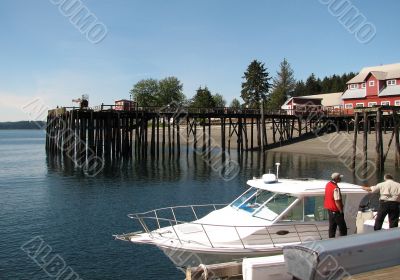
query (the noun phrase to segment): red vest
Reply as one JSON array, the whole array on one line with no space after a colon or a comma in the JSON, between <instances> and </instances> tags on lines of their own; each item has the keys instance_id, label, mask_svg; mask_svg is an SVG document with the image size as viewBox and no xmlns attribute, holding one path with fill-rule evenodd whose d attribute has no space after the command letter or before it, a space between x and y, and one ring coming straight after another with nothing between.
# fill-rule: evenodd
<instances>
[{"instance_id":1,"label":"red vest","mask_svg":"<svg viewBox=\"0 0 400 280\"><path fill-rule=\"evenodd\" d=\"M339 211L338 207L336 205L334 198L334 190L338 187L336 183L332 181L331 181L329 182L328 182L325 188L325 195L324 204L324 208L333 211Z\"/></svg>"}]
</instances>

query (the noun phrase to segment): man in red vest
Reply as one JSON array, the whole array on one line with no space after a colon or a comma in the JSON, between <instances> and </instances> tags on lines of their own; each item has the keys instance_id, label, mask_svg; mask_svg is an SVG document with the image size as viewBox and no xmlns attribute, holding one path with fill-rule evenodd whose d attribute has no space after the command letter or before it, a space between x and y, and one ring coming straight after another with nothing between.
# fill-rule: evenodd
<instances>
[{"instance_id":1,"label":"man in red vest","mask_svg":"<svg viewBox=\"0 0 400 280\"><path fill-rule=\"evenodd\" d=\"M340 235L345 237L347 234L347 226L344 217L344 205L343 205L341 192L338 184L343 176L338 173L333 173L331 176L331 181L327 183L325 189L325 193L324 208L327 209L329 217L329 238L334 238L336 234L337 227L339 227Z\"/></svg>"}]
</instances>

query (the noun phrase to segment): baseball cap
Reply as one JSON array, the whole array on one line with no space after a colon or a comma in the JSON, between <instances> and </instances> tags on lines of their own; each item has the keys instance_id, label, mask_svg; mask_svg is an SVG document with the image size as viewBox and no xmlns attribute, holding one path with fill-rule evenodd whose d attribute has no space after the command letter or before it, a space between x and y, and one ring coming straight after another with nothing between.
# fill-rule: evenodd
<instances>
[{"instance_id":1,"label":"baseball cap","mask_svg":"<svg viewBox=\"0 0 400 280\"><path fill-rule=\"evenodd\" d=\"M335 172L336 173L332 173L331 178L334 179L338 178L338 177L342 178L344 176L342 174Z\"/></svg>"}]
</instances>

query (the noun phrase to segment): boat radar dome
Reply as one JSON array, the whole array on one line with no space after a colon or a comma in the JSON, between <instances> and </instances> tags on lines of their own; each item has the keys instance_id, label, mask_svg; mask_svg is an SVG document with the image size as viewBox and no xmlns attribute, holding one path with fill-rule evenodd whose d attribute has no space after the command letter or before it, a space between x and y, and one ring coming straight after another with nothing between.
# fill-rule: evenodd
<instances>
[{"instance_id":1,"label":"boat radar dome","mask_svg":"<svg viewBox=\"0 0 400 280\"><path fill-rule=\"evenodd\" d=\"M267 184L273 183L277 182L277 178L275 174L269 173L271 174L264 174L262 177L263 182Z\"/></svg>"}]
</instances>

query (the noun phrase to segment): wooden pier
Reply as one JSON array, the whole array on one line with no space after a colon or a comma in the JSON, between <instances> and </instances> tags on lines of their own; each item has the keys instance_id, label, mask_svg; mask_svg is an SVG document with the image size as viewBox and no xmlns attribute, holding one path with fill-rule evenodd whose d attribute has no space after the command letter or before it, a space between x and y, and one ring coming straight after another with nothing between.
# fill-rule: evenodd
<instances>
[{"instance_id":1,"label":"wooden pier","mask_svg":"<svg viewBox=\"0 0 400 280\"><path fill-rule=\"evenodd\" d=\"M223 263L211 265L207 266L208 274L207 272L208 279L216 279L236 280L243 279L242 270L242 262L231 262L229 263ZM400 266L391 266L393 267L384 268L352 275L348 277L343 278L343 280L368 280L373 278L378 279L383 279L394 280L399 278L400 270ZM186 271L185 280L200 280L205 279L205 270L203 267L187 268ZM274 279L284 280L288 279L287 275L277 275Z\"/></svg>"},{"instance_id":2,"label":"wooden pier","mask_svg":"<svg viewBox=\"0 0 400 280\"><path fill-rule=\"evenodd\" d=\"M46 149L50 154L67 156L77 162L89 161L95 157L102 158L106 161L150 156L158 157L161 153L179 157L182 151L202 151L207 154L214 150L229 153L234 149L239 153L257 150L262 152L275 147L293 143L331 132L354 132L352 167L356 169L356 162L361 160L366 168L368 164L368 138L373 130L376 138L376 166L383 171L386 158L393 143L396 155L396 166L400 165L399 120L398 112L400 107L388 106L355 109L353 114L310 112L295 114L285 110L261 113L256 109L210 108L173 108L168 106L161 108L138 108L128 111L115 110L112 105L95 108L57 108L48 112L47 121ZM392 133L391 139L385 150L383 146L382 133ZM363 131L363 146L361 158L357 144L357 137Z\"/></svg>"},{"instance_id":3,"label":"wooden pier","mask_svg":"<svg viewBox=\"0 0 400 280\"><path fill-rule=\"evenodd\" d=\"M167 110L163 108L145 108L133 111L122 111L110 109L96 110L89 109L57 108L48 112L47 125L46 149L52 153L62 152L80 158L84 158L93 154L107 158L130 157L135 154L144 156L149 151L152 156L166 151L179 155L181 148L181 144L185 143L188 149L207 148L218 146L222 151L231 150L233 140L238 152L267 149L274 145L280 145L298 138L304 137L334 129L332 125L337 125L342 129L349 126L350 116L322 116L318 114L298 115L291 115L284 111L268 112L262 116L258 110L249 109L239 110L227 108L214 109L196 108L179 108ZM217 132L210 128L219 128ZM219 139L217 143L215 139Z\"/></svg>"},{"instance_id":4,"label":"wooden pier","mask_svg":"<svg viewBox=\"0 0 400 280\"><path fill-rule=\"evenodd\" d=\"M399 116L400 107L396 106L379 106L381 107L363 108L354 109L354 121L353 128L354 132L353 145L353 158L352 167L355 168L356 164L356 159L358 154L357 149L357 139L358 135L362 130L363 136L362 161L364 166L364 170L368 170L368 154L370 150L368 150L368 138L372 131L374 131L375 143L375 165L379 171L383 172L386 159L392 145L394 138L395 165L398 169L400 161L400 153L399 130L400 121ZM391 137L387 145L386 149L384 149L383 142L383 134L386 134L387 132L391 132Z\"/></svg>"}]
</instances>

